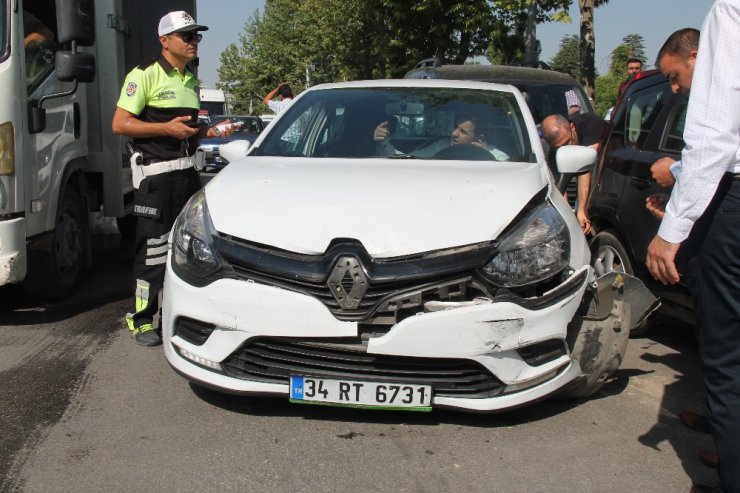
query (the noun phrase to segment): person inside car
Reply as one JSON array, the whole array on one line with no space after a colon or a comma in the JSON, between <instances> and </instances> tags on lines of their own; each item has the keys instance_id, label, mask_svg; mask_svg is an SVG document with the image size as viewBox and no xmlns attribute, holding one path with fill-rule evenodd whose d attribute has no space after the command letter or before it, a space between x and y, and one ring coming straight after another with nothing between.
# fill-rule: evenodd
<instances>
[{"instance_id":1,"label":"person inside car","mask_svg":"<svg viewBox=\"0 0 740 493\"><path fill-rule=\"evenodd\" d=\"M463 114L457 116L456 125L451 134L449 141L438 139L431 144L420 149L414 150L411 154L417 157L433 157L439 152L451 146L469 144L488 151L495 160L504 161L511 159L507 154L491 144L487 136L491 131L484 120L475 115ZM389 142L392 133L389 129L389 122L386 120L377 125L373 132L373 138L379 154L387 156L401 153Z\"/></svg>"}]
</instances>

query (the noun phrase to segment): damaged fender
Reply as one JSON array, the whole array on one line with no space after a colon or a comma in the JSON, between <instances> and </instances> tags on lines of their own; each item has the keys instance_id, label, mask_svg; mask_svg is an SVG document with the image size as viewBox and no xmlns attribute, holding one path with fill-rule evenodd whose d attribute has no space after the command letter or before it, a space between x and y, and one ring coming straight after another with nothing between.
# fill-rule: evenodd
<instances>
[{"instance_id":1,"label":"damaged fender","mask_svg":"<svg viewBox=\"0 0 740 493\"><path fill-rule=\"evenodd\" d=\"M578 311L568 327L567 342L572 358L580 364L581 375L563 389L560 395L571 398L578 398L590 396L602 387L607 380L620 366L626 350L631 329L639 324L659 307L660 303L638 278L619 272L609 272L594 281L584 296Z\"/></svg>"}]
</instances>

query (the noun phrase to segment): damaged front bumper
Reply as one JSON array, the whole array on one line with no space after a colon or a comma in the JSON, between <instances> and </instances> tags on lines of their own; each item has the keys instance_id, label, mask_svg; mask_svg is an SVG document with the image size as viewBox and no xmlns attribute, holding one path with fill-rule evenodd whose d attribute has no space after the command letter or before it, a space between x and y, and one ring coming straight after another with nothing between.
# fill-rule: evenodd
<instances>
[{"instance_id":1,"label":"damaged front bumper","mask_svg":"<svg viewBox=\"0 0 740 493\"><path fill-rule=\"evenodd\" d=\"M585 266L570 275L561 285L539 297L509 301L477 299L472 302L430 302L425 311L402 320L383 333L363 334L358 322L338 320L318 299L300 293L253 282L225 278L203 287L194 287L167 270L162 319L165 354L174 369L190 380L229 393L289 396L289 374L309 371L314 375L323 373L361 379L368 365L377 364L369 374L392 379L380 370L389 366L432 362L472 365L485 381L483 389L458 387L446 381L434 385L433 407L446 407L485 412L513 408L535 401L572 384L582 382L584 378L583 364L599 369L598 361L603 358L593 347L602 343L618 324L611 319L624 316L623 310L616 308L601 319L608 296L602 287L614 280L590 281L590 268ZM323 358L326 351L340 352L347 369L330 368ZM615 306L626 289L610 288L615 293L612 302ZM578 335L583 331L593 335L598 329L602 335L579 340ZM354 357L363 360L364 369L351 365ZM593 293L598 295L598 308L591 312ZM300 365L293 355L301 354ZM426 373L417 378L432 378ZM415 381L413 374L405 378Z\"/></svg>"}]
</instances>

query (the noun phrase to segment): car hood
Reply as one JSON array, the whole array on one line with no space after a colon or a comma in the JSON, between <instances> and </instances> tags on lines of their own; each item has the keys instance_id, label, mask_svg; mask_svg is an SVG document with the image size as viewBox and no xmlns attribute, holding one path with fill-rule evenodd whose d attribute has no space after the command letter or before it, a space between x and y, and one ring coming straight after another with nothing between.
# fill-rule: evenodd
<instances>
[{"instance_id":1,"label":"car hood","mask_svg":"<svg viewBox=\"0 0 740 493\"><path fill-rule=\"evenodd\" d=\"M228 166L205 187L206 197L213 224L220 233L298 253L323 254L334 238L358 239L372 257L381 258L419 253L495 239L536 193L546 185L546 175L539 164L382 159L312 159L269 157L247 157L235 166Z\"/></svg>"}]
</instances>

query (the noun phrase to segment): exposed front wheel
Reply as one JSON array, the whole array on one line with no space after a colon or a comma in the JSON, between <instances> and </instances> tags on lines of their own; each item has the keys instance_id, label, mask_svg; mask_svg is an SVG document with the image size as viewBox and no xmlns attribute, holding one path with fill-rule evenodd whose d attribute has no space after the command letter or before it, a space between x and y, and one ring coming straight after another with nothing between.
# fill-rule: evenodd
<instances>
[{"instance_id":1,"label":"exposed front wheel","mask_svg":"<svg viewBox=\"0 0 740 493\"><path fill-rule=\"evenodd\" d=\"M609 273L610 272L619 272L634 276L634 269L626 250L618 238L613 230L605 230L598 233L590 242L591 258L591 264L594 269L597 278ZM630 337L638 337L643 335L648 330L649 326L648 319L646 319L630 330Z\"/></svg>"}]
</instances>

